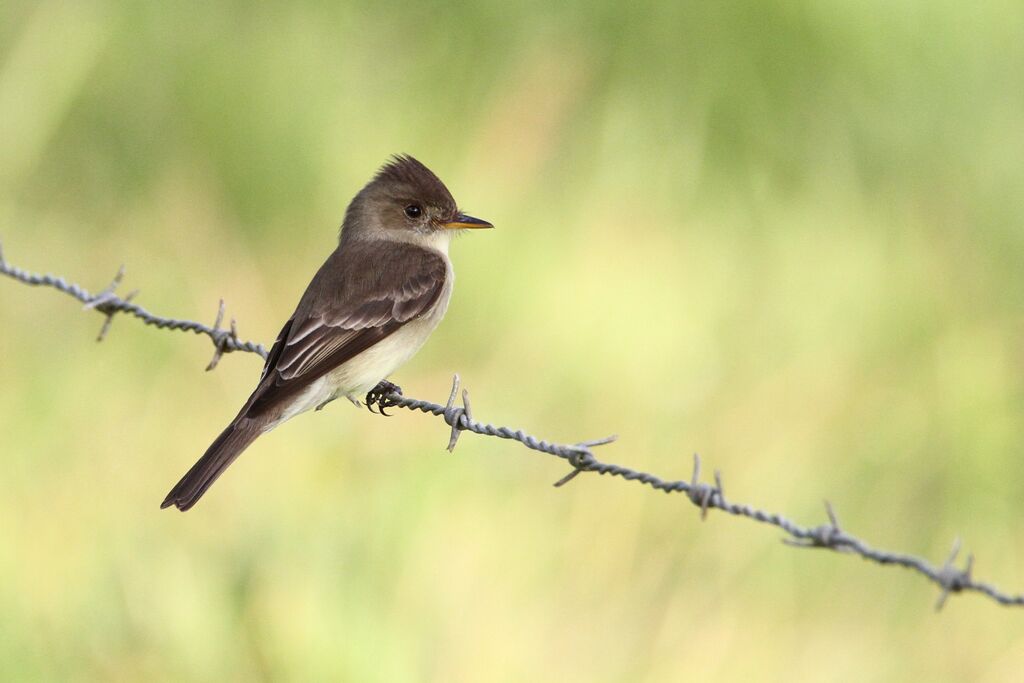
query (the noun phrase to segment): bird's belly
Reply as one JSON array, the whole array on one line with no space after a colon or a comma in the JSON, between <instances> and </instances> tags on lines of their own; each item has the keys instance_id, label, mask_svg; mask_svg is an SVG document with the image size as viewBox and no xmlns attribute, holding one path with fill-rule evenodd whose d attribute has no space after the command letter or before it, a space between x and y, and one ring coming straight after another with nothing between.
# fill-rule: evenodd
<instances>
[{"instance_id":1,"label":"bird's belly","mask_svg":"<svg viewBox=\"0 0 1024 683\"><path fill-rule=\"evenodd\" d=\"M335 396L345 396L358 399L411 358L422 346L438 323L440 318L435 319L431 316L411 321L383 340L357 355L328 374L327 381L333 388Z\"/></svg>"},{"instance_id":2,"label":"bird's belly","mask_svg":"<svg viewBox=\"0 0 1024 683\"><path fill-rule=\"evenodd\" d=\"M342 397L361 400L367 392L412 357L422 346L439 321L427 317L405 324L393 334L357 355L334 370L312 382L282 413L280 417L265 426L267 431L299 414L313 409L329 401Z\"/></svg>"}]
</instances>

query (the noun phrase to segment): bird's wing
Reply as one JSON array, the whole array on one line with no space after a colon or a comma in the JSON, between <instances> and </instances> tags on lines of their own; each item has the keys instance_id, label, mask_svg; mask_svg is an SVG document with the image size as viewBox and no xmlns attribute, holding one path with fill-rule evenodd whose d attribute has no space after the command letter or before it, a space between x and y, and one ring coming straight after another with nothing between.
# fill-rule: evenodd
<instances>
[{"instance_id":1,"label":"bird's wing","mask_svg":"<svg viewBox=\"0 0 1024 683\"><path fill-rule=\"evenodd\" d=\"M293 316L284 326L267 359L259 385L242 413L253 417L299 393L312 382L397 331L402 325L423 315L431 310L443 291L447 272L445 260L438 253L409 245L396 245L384 254L373 253L373 262L367 262L357 247L344 253L336 251L314 278Z\"/></svg>"}]
</instances>

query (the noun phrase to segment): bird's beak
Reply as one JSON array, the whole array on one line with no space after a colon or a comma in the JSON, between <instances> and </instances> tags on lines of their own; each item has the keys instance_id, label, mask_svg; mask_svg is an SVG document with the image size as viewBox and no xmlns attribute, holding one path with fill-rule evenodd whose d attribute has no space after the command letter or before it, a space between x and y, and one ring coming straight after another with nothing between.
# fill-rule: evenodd
<instances>
[{"instance_id":1,"label":"bird's beak","mask_svg":"<svg viewBox=\"0 0 1024 683\"><path fill-rule=\"evenodd\" d=\"M445 229L486 229L495 227L490 222L471 216L459 212L452 221L440 225Z\"/></svg>"}]
</instances>

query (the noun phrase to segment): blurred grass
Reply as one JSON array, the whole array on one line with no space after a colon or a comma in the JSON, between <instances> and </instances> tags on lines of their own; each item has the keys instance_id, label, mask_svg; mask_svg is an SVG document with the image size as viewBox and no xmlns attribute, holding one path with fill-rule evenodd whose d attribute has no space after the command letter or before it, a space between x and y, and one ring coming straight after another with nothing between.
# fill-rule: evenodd
<instances>
[{"instance_id":1,"label":"blurred grass","mask_svg":"<svg viewBox=\"0 0 1024 683\"><path fill-rule=\"evenodd\" d=\"M0 10L0 234L10 261L101 287L123 261L144 305L164 314L211 319L222 295L246 337L270 341L333 242L346 203L390 152L412 152L440 173L464 206L500 227L453 245L459 280L450 314L429 344L396 378L412 395L442 399L451 371L461 372L480 415L563 441L621 433L604 458L683 477L693 450L724 472L730 495L814 523L827 496L849 528L884 547L941 558L957 533L977 556L977 573L1009 589L1024 589L1024 538L1020 532L1024 430L1024 89L1024 13L1018 3L901 2L529 3L472 3L326 3L5 3ZM562 467L505 444L466 437L453 457L436 422L406 414L386 422L344 407L301 418L259 441L191 514L160 513L156 504L248 394L259 368L255 357L230 357L206 375L207 344L118 320L102 347L90 343L101 321L58 296L0 282L0 453L0 678L7 680L815 680L1017 681L1024 652L1020 615L973 597L953 600L939 618L929 611L936 592L917 577L833 556L785 550L766 529L713 515L703 526L685 502L594 477L554 491Z\"/></svg>"}]
</instances>

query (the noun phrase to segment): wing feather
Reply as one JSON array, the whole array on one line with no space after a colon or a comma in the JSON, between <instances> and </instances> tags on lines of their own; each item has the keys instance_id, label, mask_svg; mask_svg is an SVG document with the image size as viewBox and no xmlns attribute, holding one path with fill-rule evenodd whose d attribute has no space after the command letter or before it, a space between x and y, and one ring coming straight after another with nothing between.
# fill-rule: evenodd
<instances>
[{"instance_id":1,"label":"wing feather","mask_svg":"<svg viewBox=\"0 0 1024 683\"><path fill-rule=\"evenodd\" d=\"M437 302L444 288L447 272L446 260L438 253L410 245L393 245L385 256L368 252L362 245L349 245L346 251L336 250L313 279L295 313L283 329L268 358L260 383L243 412L256 415L300 392L312 382L396 331L404 324L429 312Z\"/></svg>"}]
</instances>

